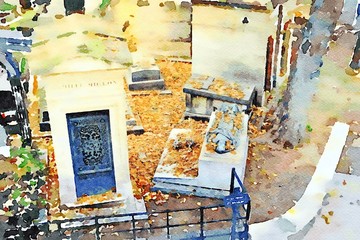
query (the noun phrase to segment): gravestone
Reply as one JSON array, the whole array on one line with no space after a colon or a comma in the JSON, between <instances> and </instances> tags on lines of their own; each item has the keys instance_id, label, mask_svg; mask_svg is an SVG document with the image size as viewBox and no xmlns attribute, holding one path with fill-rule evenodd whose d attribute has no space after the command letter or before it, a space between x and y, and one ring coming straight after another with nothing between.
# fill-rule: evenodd
<instances>
[{"instance_id":1,"label":"gravestone","mask_svg":"<svg viewBox=\"0 0 360 240\"><path fill-rule=\"evenodd\" d=\"M211 115L205 137L201 147L201 150L198 161L194 162L194 168L197 168L197 175L191 175L177 172L178 166L182 167L181 165L184 160L180 157L171 161L172 164L169 164L168 158L173 157L169 153L174 150L169 142L177 140L177 136L189 133L191 129L173 129L170 134L169 139L154 176L153 182L155 183L153 190L160 190L166 192L171 192L173 191L185 194L193 194L198 196L213 197L221 198L229 194L229 186L231 179L231 173L233 167L242 181L245 173L248 145L247 127L248 125L248 115L243 112L236 113L228 119L225 119L226 122L232 122L234 126L231 127L230 131L234 130L233 139L233 143L225 141L229 151L216 151L216 141L212 141L212 134L214 134L216 127L219 127L219 113L223 111L214 111ZM191 166L186 167L191 169Z\"/></svg>"},{"instance_id":2,"label":"gravestone","mask_svg":"<svg viewBox=\"0 0 360 240\"><path fill-rule=\"evenodd\" d=\"M107 192L113 192L118 198L110 200L124 202L124 213L135 212L146 212L143 201L134 199L129 171L127 138L125 114L126 110L125 94L122 79L124 70L95 70L87 72L74 72L48 75L42 77L42 84L45 88L47 104L49 115L59 181L60 202L68 206L79 206L83 204L78 198L98 195ZM101 203L94 200L93 203Z\"/></svg>"},{"instance_id":3,"label":"gravestone","mask_svg":"<svg viewBox=\"0 0 360 240\"><path fill-rule=\"evenodd\" d=\"M183 90L186 100L186 108L185 115L186 117L205 118L209 118L214 109L218 109L225 103L232 103L236 104L244 111L249 111L251 106L253 105L256 97L255 85L244 83L240 84L237 82L209 76L195 74L185 83Z\"/></svg>"},{"instance_id":4,"label":"gravestone","mask_svg":"<svg viewBox=\"0 0 360 240\"><path fill-rule=\"evenodd\" d=\"M135 64L130 67L128 74L126 78L129 90L149 90L154 89L163 90L165 86L164 81L161 75L159 67L154 62L154 60L150 61L146 61L142 60L143 61L136 61Z\"/></svg>"}]
</instances>

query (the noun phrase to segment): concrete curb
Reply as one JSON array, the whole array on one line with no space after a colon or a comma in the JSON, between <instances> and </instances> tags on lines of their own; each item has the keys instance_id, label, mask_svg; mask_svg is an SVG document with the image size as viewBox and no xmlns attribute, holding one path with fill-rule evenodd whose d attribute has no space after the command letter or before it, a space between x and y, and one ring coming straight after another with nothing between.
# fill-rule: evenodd
<instances>
[{"instance_id":1,"label":"concrete curb","mask_svg":"<svg viewBox=\"0 0 360 240\"><path fill-rule=\"evenodd\" d=\"M318 163L315 171L310 182L307 187L303 195L298 202L294 206L281 216L265 222L250 225L250 233L252 237L252 240L273 239L281 240L285 239L301 230L316 216L319 209L321 209L323 200L327 190L326 187L331 182L348 134L349 129L349 125L344 123L336 122L332 129L332 131L323 153Z\"/></svg>"}]
</instances>

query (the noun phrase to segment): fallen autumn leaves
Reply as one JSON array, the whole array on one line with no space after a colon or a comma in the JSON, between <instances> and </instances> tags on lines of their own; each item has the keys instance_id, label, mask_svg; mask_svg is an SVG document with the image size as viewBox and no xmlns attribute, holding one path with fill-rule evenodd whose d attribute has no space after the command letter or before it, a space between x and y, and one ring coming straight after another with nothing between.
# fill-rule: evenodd
<instances>
[{"instance_id":1,"label":"fallen autumn leaves","mask_svg":"<svg viewBox=\"0 0 360 240\"><path fill-rule=\"evenodd\" d=\"M160 203L159 199L161 199L160 194L150 194L151 182L165 146L170 132L173 128L183 128L192 129L196 135L200 134L206 129L206 123L190 119L184 120L182 118L185 110L184 95L182 91L183 86L191 74L191 65L185 63L164 61L158 63L165 80L166 88L173 93L170 95L160 95L158 90L149 91L150 95L132 95L127 91L129 100L134 113L141 119L145 132L143 135L128 135L130 173L133 184L135 194L137 197L146 196L145 200L153 199ZM178 164L177 170L179 174L188 170L195 161L184 161L182 164ZM197 161L200 151L192 155L191 159ZM198 143L201 147L202 141Z\"/></svg>"}]
</instances>

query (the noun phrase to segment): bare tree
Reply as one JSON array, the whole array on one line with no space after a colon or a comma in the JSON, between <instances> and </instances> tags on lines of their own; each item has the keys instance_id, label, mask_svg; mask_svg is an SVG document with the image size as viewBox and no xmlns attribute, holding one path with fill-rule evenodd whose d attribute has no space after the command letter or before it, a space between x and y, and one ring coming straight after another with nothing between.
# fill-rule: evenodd
<instances>
[{"instance_id":1,"label":"bare tree","mask_svg":"<svg viewBox=\"0 0 360 240\"><path fill-rule=\"evenodd\" d=\"M357 40L356 45L355 45L353 54L352 59L349 65L353 70L356 70L356 73L359 73L360 65L360 32L358 32L357 35Z\"/></svg>"},{"instance_id":2,"label":"bare tree","mask_svg":"<svg viewBox=\"0 0 360 240\"><path fill-rule=\"evenodd\" d=\"M321 58L328 52L328 45L331 39L331 36L334 31L336 24L340 16L343 5L343 0L313 0L309 20L301 31L301 35L302 41L298 50L297 60L293 62L290 68L290 74L288 84L282 101L279 105L278 114L280 122L279 126L277 139L285 143L284 146L291 147L298 145L305 136L307 121L307 112L317 85L318 77L320 73L320 69L323 63Z\"/></svg>"}]
</instances>

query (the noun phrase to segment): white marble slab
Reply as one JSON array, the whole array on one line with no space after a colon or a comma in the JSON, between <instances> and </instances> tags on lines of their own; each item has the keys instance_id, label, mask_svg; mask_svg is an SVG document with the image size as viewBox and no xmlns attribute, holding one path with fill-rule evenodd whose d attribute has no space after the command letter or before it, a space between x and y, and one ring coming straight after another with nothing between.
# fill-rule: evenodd
<instances>
[{"instance_id":1,"label":"white marble slab","mask_svg":"<svg viewBox=\"0 0 360 240\"><path fill-rule=\"evenodd\" d=\"M167 191L191 192L195 195L204 196L210 195L215 197L216 193L214 190L218 191L219 195L226 195L230 185L232 167L235 168L239 177L243 180L245 172L248 144L247 130L248 122L248 115L243 113L243 119L242 130L238 140L240 142L238 146L235 150L235 154L231 153L220 154L218 153L209 153L206 149L206 142L203 143L201 152L199 157L198 168L198 176L194 178L183 176L175 176L174 171L175 166L164 166L164 159L167 154L167 149L165 149L162 156L158 167L154 176L155 189L159 189ZM177 133L191 131L187 129L173 129L168 139L174 139ZM215 118L215 114L212 114L207 131L208 132Z\"/></svg>"},{"instance_id":2,"label":"white marble slab","mask_svg":"<svg viewBox=\"0 0 360 240\"><path fill-rule=\"evenodd\" d=\"M168 152L169 154L169 150L166 146L165 148L161 156L161 158L158 166L155 173L154 178L176 179L194 179L194 177L190 177L184 174L183 174L176 176L175 173L176 164L170 165L165 164L166 162L167 157L169 157ZM188 133L192 131L189 129L172 129L172 131L171 131L168 139L166 145L167 147L171 140L176 139L177 135L181 133Z\"/></svg>"}]
</instances>

